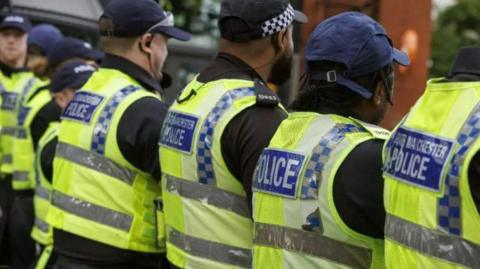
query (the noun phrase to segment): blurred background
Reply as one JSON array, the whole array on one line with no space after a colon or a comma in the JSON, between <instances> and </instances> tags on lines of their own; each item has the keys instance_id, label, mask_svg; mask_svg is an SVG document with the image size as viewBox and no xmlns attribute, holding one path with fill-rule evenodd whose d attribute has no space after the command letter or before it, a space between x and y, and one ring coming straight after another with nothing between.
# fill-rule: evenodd
<instances>
[{"instance_id":1,"label":"blurred background","mask_svg":"<svg viewBox=\"0 0 480 269\"><path fill-rule=\"evenodd\" d=\"M306 0L291 0L293 6L307 14L310 20L308 24L296 28L294 36L296 53L291 82L279 88L278 93L286 105L294 99L298 86L298 79L303 72L302 51L309 34L320 21L344 11L358 11L369 15L383 24L393 41L396 47L408 52L413 63L409 68L398 69L396 80L394 106L383 123L386 128L392 128L408 111L422 93L426 82L429 78L445 76L459 48L465 46L480 45L480 0ZM194 33L194 39L186 45L172 41L169 46L169 57L166 67L167 72L174 78L174 83L166 92L166 101L172 101L178 92L215 56L219 34L216 26L221 0L158 0L165 9L174 12L177 26ZM96 23L105 6L110 0L0 0L0 17L12 10L28 17L35 23L48 22L58 25L65 34L81 38L97 46L98 36Z\"/></svg>"}]
</instances>

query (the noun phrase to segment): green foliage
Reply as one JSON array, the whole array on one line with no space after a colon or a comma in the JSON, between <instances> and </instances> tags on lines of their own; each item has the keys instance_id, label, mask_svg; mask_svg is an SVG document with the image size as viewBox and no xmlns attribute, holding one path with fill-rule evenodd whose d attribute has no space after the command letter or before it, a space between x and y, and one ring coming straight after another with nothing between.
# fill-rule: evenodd
<instances>
[{"instance_id":1,"label":"green foliage","mask_svg":"<svg viewBox=\"0 0 480 269\"><path fill-rule=\"evenodd\" d=\"M454 60L456 55L460 48L470 46L480 46L480 0L457 0L457 3L447 8L440 13L434 25L432 40L432 53L431 57L433 62L430 72L430 77L442 77L448 74L450 67Z\"/></svg>"}]
</instances>

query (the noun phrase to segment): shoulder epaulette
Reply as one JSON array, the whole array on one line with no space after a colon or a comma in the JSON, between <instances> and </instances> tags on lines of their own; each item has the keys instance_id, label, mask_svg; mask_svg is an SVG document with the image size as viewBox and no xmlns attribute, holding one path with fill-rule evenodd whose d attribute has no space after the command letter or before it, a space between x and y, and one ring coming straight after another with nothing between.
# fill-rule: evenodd
<instances>
[{"instance_id":1,"label":"shoulder epaulette","mask_svg":"<svg viewBox=\"0 0 480 269\"><path fill-rule=\"evenodd\" d=\"M280 102L280 98L270 89L265 85L259 81L255 81L256 99L256 104L264 106L268 106L272 107L277 106Z\"/></svg>"},{"instance_id":2,"label":"shoulder epaulette","mask_svg":"<svg viewBox=\"0 0 480 269\"><path fill-rule=\"evenodd\" d=\"M351 119L364 128L373 136L376 138L381 139L386 139L390 136L391 132L379 126L373 124L367 123L357 119L351 118L349 119Z\"/></svg>"}]
</instances>

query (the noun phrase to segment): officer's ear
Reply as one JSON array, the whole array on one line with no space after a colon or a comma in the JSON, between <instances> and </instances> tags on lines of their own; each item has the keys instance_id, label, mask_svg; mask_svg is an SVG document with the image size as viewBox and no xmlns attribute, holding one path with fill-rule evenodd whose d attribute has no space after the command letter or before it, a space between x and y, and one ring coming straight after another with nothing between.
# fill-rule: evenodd
<instances>
[{"instance_id":1,"label":"officer's ear","mask_svg":"<svg viewBox=\"0 0 480 269\"><path fill-rule=\"evenodd\" d=\"M378 81L372 99L372 100L376 106L380 106L384 100L387 100L388 98L386 95L387 90L384 85L381 81Z\"/></svg>"},{"instance_id":2,"label":"officer's ear","mask_svg":"<svg viewBox=\"0 0 480 269\"><path fill-rule=\"evenodd\" d=\"M147 34L142 35L140 39L139 45L140 51L145 52L143 53L151 54L152 50L151 47L151 43L153 39L153 34L149 33L145 33Z\"/></svg>"},{"instance_id":3,"label":"officer's ear","mask_svg":"<svg viewBox=\"0 0 480 269\"><path fill-rule=\"evenodd\" d=\"M288 34L289 28L286 28L275 35L274 38L273 43L275 48L277 52L284 52L286 49L288 45Z\"/></svg>"}]
</instances>

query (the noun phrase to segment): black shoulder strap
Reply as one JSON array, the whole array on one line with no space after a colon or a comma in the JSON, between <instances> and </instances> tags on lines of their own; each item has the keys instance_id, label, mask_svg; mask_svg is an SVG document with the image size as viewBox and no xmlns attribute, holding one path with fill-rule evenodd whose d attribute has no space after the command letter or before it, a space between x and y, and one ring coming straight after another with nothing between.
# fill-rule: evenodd
<instances>
[{"instance_id":1,"label":"black shoulder strap","mask_svg":"<svg viewBox=\"0 0 480 269\"><path fill-rule=\"evenodd\" d=\"M255 81L256 99L256 104L263 106L273 107L277 106L280 102L280 98L270 89L265 85L259 81L257 80Z\"/></svg>"},{"instance_id":2,"label":"black shoulder strap","mask_svg":"<svg viewBox=\"0 0 480 269\"><path fill-rule=\"evenodd\" d=\"M28 102L30 101L37 95L42 91L45 90L49 90L49 89L51 85L52 84L47 84L49 85L46 85L36 88L34 92L30 95L27 101Z\"/></svg>"}]
</instances>

